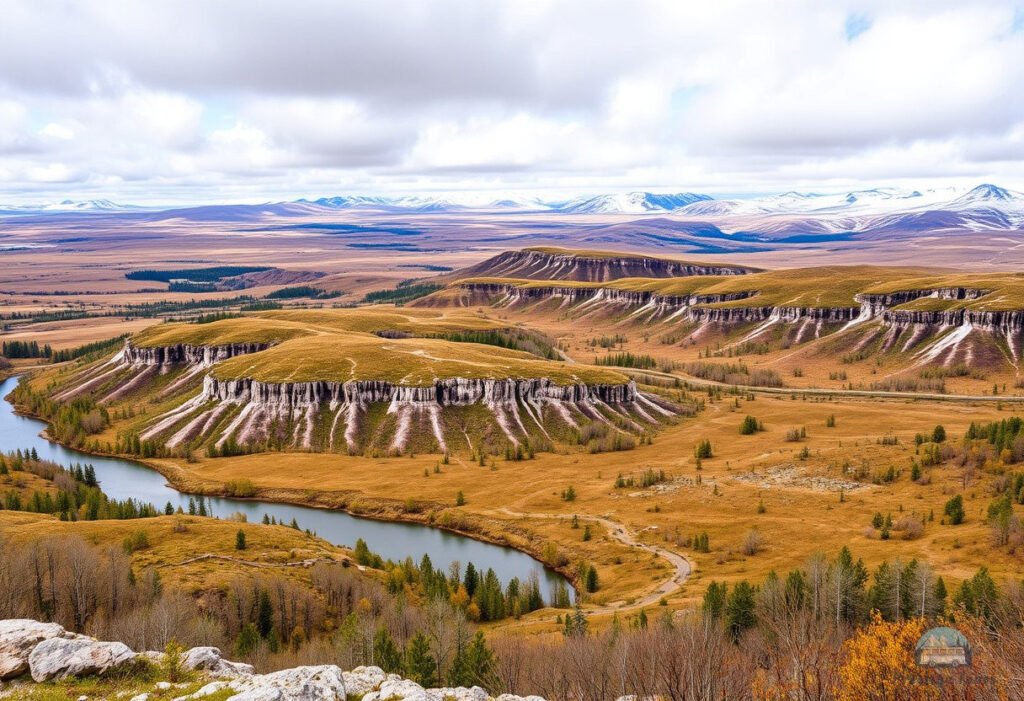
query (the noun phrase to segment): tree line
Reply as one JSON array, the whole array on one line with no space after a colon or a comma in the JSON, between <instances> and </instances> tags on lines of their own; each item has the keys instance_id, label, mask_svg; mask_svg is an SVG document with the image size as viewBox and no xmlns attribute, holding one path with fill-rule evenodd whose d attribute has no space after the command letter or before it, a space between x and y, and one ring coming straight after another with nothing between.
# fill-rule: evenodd
<instances>
[{"instance_id":1,"label":"tree line","mask_svg":"<svg viewBox=\"0 0 1024 701\"><path fill-rule=\"evenodd\" d=\"M6 482L10 482L10 487L0 493L0 510L7 510L56 515L63 521L150 518L160 514L154 506L133 499L121 500L112 499L100 489L93 466L78 464L66 468L56 463L40 459L35 448L24 451L20 450L0 455L0 479L0 488ZM50 489L17 489L18 473L33 474L49 483Z\"/></svg>"}]
</instances>

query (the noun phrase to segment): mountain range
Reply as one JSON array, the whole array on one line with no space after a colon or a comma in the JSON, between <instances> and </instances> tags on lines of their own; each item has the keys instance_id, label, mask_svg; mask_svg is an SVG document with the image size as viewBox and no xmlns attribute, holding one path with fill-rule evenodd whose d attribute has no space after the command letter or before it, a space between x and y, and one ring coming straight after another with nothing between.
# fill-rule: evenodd
<instances>
[{"instance_id":1,"label":"mountain range","mask_svg":"<svg viewBox=\"0 0 1024 701\"><path fill-rule=\"evenodd\" d=\"M65 201L47 205L0 206L0 215L107 214L134 213L145 217L222 220L253 220L265 217L327 216L334 212L348 210L413 214L475 212L578 215L670 215L681 220L712 222L725 234L754 233L775 237L799 234L812 236L841 233L896 230L966 229L976 231L1024 228L1024 194L991 184L981 184L966 192L951 188L906 190L885 187L837 193L794 192L748 199L716 199L709 195L689 192L667 193L638 192L605 194L564 200L545 200L530 196L510 196L487 201L423 196L337 196L262 204L210 205L180 208L139 207L119 204L109 200Z\"/></svg>"}]
</instances>

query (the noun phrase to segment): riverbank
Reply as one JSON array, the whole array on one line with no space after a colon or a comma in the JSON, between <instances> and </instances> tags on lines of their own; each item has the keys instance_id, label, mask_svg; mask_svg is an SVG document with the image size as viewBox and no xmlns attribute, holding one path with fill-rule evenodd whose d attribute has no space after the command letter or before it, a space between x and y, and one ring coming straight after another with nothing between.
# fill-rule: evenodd
<instances>
[{"instance_id":1,"label":"riverbank","mask_svg":"<svg viewBox=\"0 0 1024 701\"><path fill-rule=\"evenodd\" d=\"M104 460L117 460L139 465L163 477L171 488L182 494L224 499L252 504L287 505L315 509L326 513L339 512L357 519L390 524L406 524L427 528L487 545L510 549L529 557L549 571L564 579L575 588L578 575L569 556L558 553L556 558L552 558L542 536L503 520L487 518L431 500L401 500L370 496L356 490L329 490L266 488L255 484L242 496L236 493L229 482L202 478L193 470L172 460L142 459L135 456L63 446L76 452ZM15 415L46 423L46 418L32 412L25 406L14 403L5 396ZM39 435L54 445L62 446L45 428Z\"/></svg>"}]
</instances>

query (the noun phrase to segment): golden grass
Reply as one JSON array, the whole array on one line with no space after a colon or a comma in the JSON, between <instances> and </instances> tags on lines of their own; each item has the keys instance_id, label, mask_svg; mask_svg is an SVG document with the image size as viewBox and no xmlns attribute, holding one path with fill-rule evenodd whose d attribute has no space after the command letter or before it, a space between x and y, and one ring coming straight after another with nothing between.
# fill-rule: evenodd
<instances>
[{"instance_id":1,"label":"golden grass","mask_svg":"<svg viewBox=\"0 0 1024 701\"><path fill-rule=\"evenodd\" d=\"M475 283L507 284L519 287L540 289L561 288L617 289L633 291L647 291L662 295L752 293L744 299L698 306L719 307L751 307L770 306L811 308L856 307L859 303L854 296L860 293L885 293L958 287L986 290L986 294L975 300L946 300L926 298L895 308L904 309L943 309L1008 310L1024 309L1024 275L1013 273L935 275L918 268L864 266L830 266L764 271L741 276L698 276L683 278L628 278L607 282L590 282L527 280L485 277L467 278L452 284L457 286Z\"/></svg>"},{"instance_id":2,"label":"golden grass","mask_svg":"<svg viewBox=\"0 0 1024 701\"><path fill-rule=\"evenodd\" d=\"M533 246L522 250L539 252L559 256L571 256L577 258L591 260L626 259L635 260L651 260L690 265L700 265L741 270L758 270L747 266L726 264L718 262L696 261L689 259L680 259L671 257L643 254L612 251L585 249L573 249L551 246Z\"/></svg>"},{"instance_id":3,"label":"golden grass","mask_svg":"<svg viewBox=\"0 0 1024 701\"><path fill-rule=\"evenodd\" d=\"M265 382L285 382L377 380L405 386L426 386L444 378L489 379L523 379L546 378L558 384L593 383L623 384L629 379L615 371L540 359L528 353L486 345L417 338L401 339L384 339L372 334L340 332L290 340L260 353L240 356L217 364L211 373L219 379L249 378Z\"/></svg>"},{"instance_id":4,"label":"golden grass","mask_svg":"<svg viewBox=\"0 0 1024 701\"><path fill-rule=\"evenodd\" d=\"M921 274L919 269L866 266L830 266L822 267L770 271L738 276L697 276L682 278L624 278L616 281L596 283L590 282L546 281L493 278L471 278L458 281L455 285L474 283L510 284L526 288L546 288L569 287L597 289L603 288L632 291L647 291L662 295L751 293L749 297L729 302L698 305L712 307L745 307L778 306L811 308L860 306L854 295L883 283Z\"/></svg>"},{"instance_id":5,"label":"golden grass","mask_svg":"<svg viewBox=\"0 0 1024 701\"><path fill-rule=\"evenodd\" d=\"M309 582L309 568L298 564L308 560L350 560L348 551L321 539L286 526L270 526L194 516L163 516L145 519L64 522L53 516L13 511L0 511L0 535L15 543L26 543L42 538L78 537L95 546L121 548L124 539L140 531L145 532L150 546L131 554L133 568L137 573L155 567L165 582L189 592L199 592L222 588L238 575L276 575ZM241 529L246 533L247 547L243 552L235 549L236 533ZM210 555L233 560L217 558L195 559Z\"/></svg>"},{"instance_id":6,"label":"golden grass","mask_svg":"<svg viewBox=\"0 0 1024 701\"><path fill-rule=\"evenodd\" d=\"M237 357L218 364L211 372L219 379L249 378L265 382L379 380L407 386L425 386L444 378L491 379L523 379L546 378L558 384L593 383L622 384L629 379L615 371L540 359L529 353L487 345L451 342L432 338L387 339L372 332L389 330L423 336L459 330L499 329L510 326L474 313L384 307L351 309L275 311L222 320L206 324L167 324L149 329L132 340L142 348L177 344L214 345L247 342L276 344L266 351Z\"/></svg>"},{"instance_id":7,"label":"golden grass","mask_svg":"<svg viewBox=\"0 0 1024 701\"><path fill-rule=\"evenodd\" d=\"M403 497L452 505L459 490L466 495L466 512L505 521L597 564L605 585L597 602L628 600L641 596L669 576L667 562L614 543L601 528L587 544L569 522L514 515L518 513L603 516L622 523L648 541L685 553L695 564L697 571L681 593L670 598L674 607L693 603L711 580L761 579L771 570L783 571L799 566L816 550L832 555L845 545L873 567L886 558L926 558L952 585L985 564L1001 581L1024 577L1024 565L1017 556L990 547L984 518L992 475L981 474L966 489L960 485L958 469L949 466L930 469L931 484L917 485L908 480L914 433L929 431L941 421L955 442L970 423L1008 416L992 407L938 405L925 402L851 400L835 401L796 401L783 397L741 402L737 409L731 399L710 404L707 413L660 433L653 444L629 452L589 455L572 451L537 455L536 460L520 462L497 461L495 470L457 459L434 475L437 456L379 459L338 456L328 462L313 454L268 454L176 464L185 480L208 489L239 477L250 478L260 490L292 490L295 494L341 492L362 494L367 500ZM884 472L891 464L902 472L896 483L847 491L841 504L838 490L813 489L799 482L772 484L768 478L789 467L806 477L844 478L843 465L858 468L865 462L871 474ZM899 514L936 514L919 540L882 540L864 535L875 512ZM663 470L675 480L668 489L613 488L618 473L638 475L645 469ZM940 525L944 501L963 492L969 517L963 526ZM749 529L757 527L766 542L763 553L744 557L739 547ZM713 552L698 554L678 543L689 535L707 531ZM753 436L739 436L739 423L748 412L764 422L767 430ZM696 470L693 447L705 438L711 441L716 455ZM806 426L809 438L797 444L785 441L787 430ZM576 501L566 503L559 495L570 484L578 494ZM878 440L887 435L897 436L899 445L881 445ZM806 444L811 454L806 462L797 455ZM829 414L836 416L836 428L824 427ZM752 470L763 478L747 480ZM757 513L762 501L767 512Z\"/></svg>"}]
</instances>

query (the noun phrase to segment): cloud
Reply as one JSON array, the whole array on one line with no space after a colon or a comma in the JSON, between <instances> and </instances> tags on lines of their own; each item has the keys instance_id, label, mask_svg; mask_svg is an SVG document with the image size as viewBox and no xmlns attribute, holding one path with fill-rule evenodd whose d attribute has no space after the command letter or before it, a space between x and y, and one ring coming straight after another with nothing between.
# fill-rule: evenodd
<instances>
[{"instance_id":1,"label":"cloud","mask_svg":"<svg viewBox=\"0 0 1024 701\"><path fill-rule=\"evenodd\" d=\"M103 196L141 201L234 196L261 199L318 193L500 188L589 191L643 187L737 192L820 184L876 185L912 177L954 181L980 174L1011 186L1023 184L1024 42L1019 9L1009 0L910 0L896 4L875 0L781 0L773 4L744 0L709 2L570 0L463 2L459 0L379 0L373 3L181 0L172 4L135 0L11 0L6 2L0 60L0 171L6 190L20 197Z\"/></svg>"}]
</instances>

